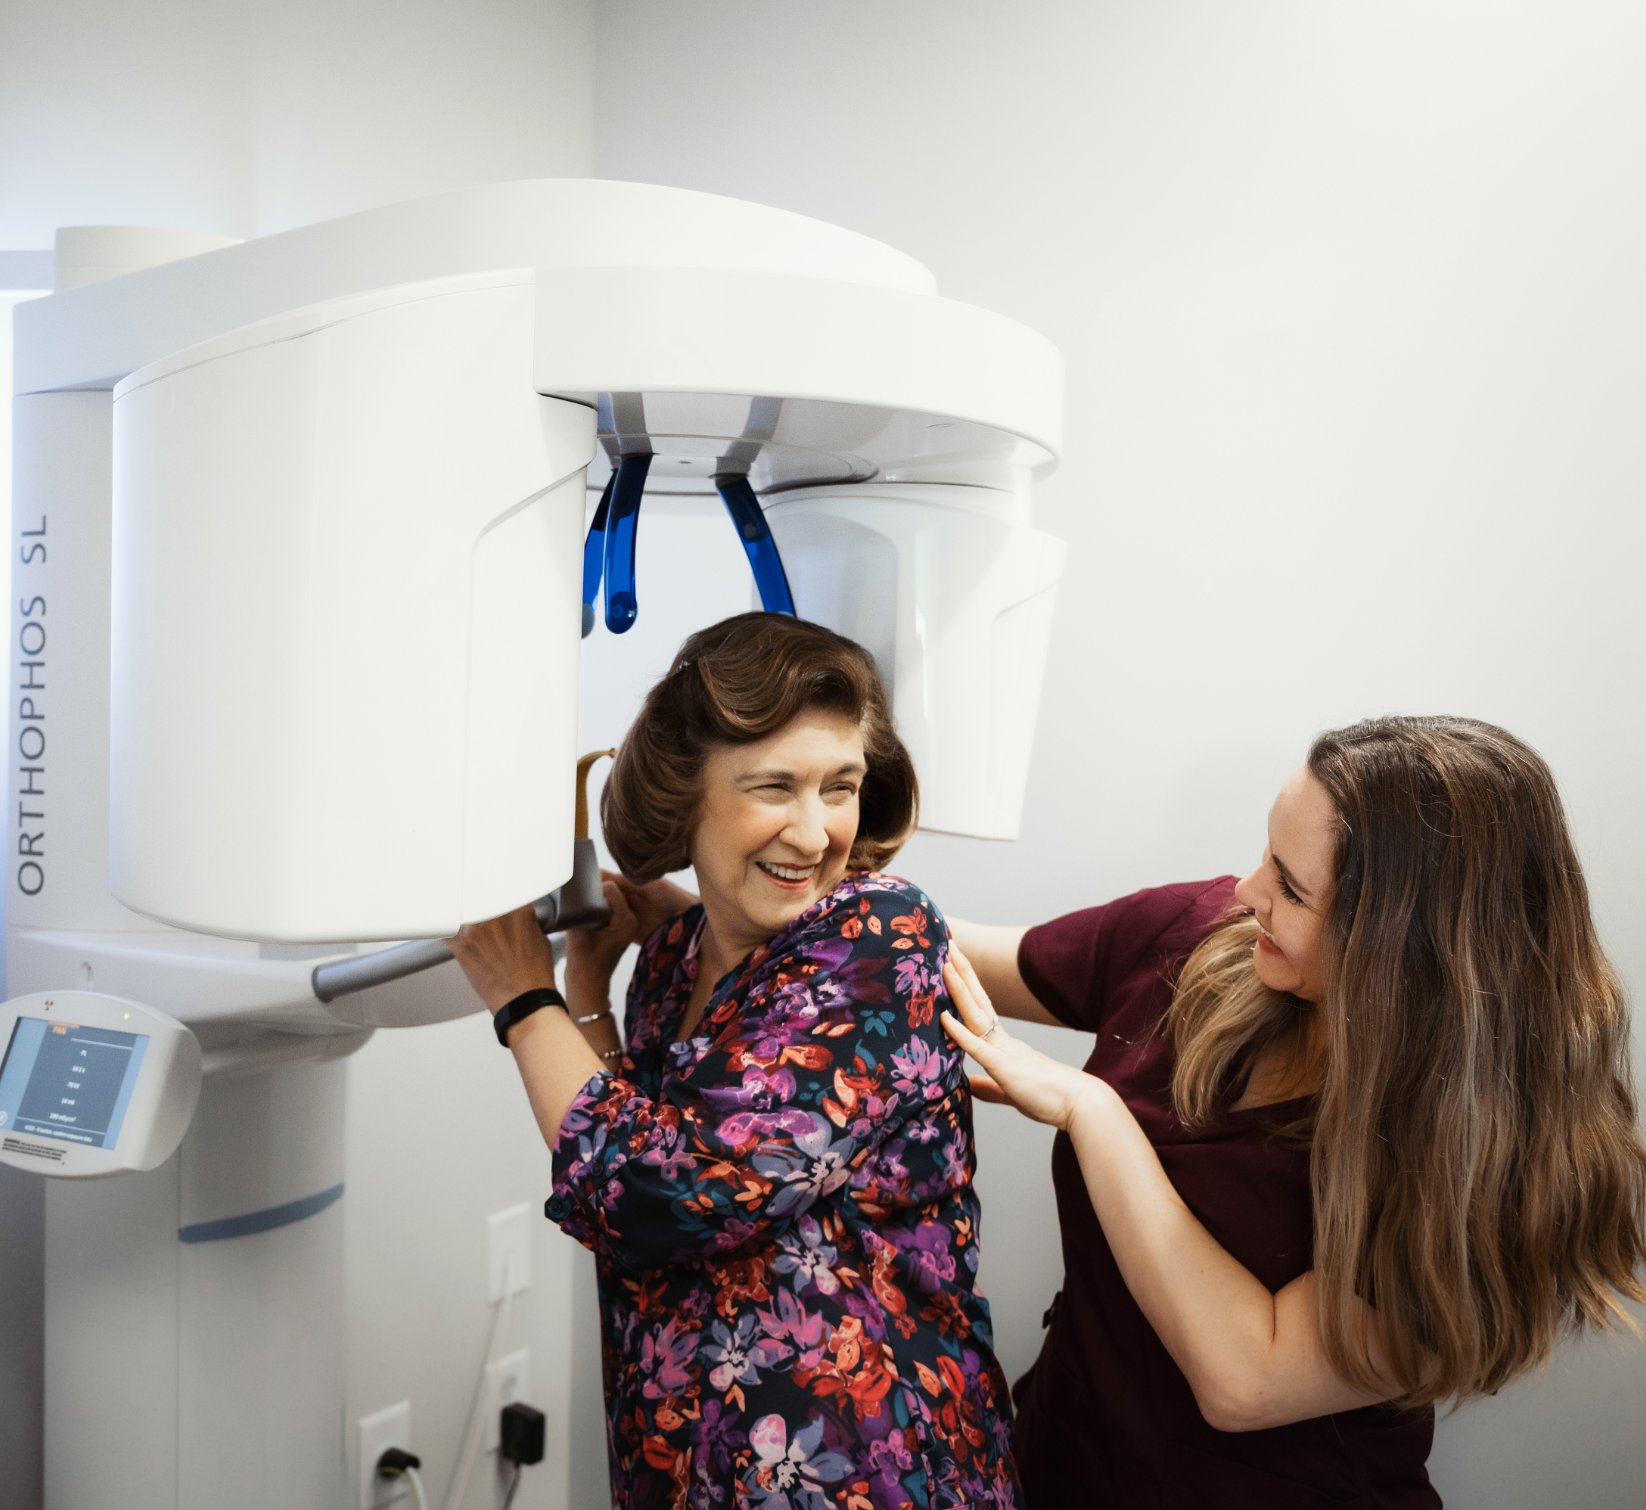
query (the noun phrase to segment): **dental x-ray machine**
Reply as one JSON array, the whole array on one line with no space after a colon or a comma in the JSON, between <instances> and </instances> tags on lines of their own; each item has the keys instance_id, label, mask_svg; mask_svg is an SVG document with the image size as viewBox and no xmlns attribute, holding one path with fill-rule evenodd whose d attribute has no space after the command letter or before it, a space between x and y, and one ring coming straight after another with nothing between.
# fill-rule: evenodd
<instances>
[{"instance_id":1,"label":"dental x-ray machine","mask_svg":"<svg viewBox=\"0 0 1646 1510\"><path fill-rule=\"evenodd\" d=\"M452 192L244 243L151 232L64 233L57 294L17 308L9 999L0 1013L0 1160L47 1176L47 1497L49 1506L343 1505L342 1060L377 1027L437 1022L475 1009L453 966L395 979L445 956L438 943L385 953L358 942L436 938L560 887L573 865L573 726L580 635L597 614L619 632L645 607L635 545L643 493L721 492L765 599L856 637L875 653L921 775L924 826L993 838L1015 834L1063 546L1029 526L1029 489L1060 443L1061 361L1047 341L1007 319L939 297L927 270L878 242L783 211L665 188L566 179ZM283 1421L277 1442L247 1439L246 1421ZM586 491L606 485L590 532Z\"/></svg>"}]
</instances>

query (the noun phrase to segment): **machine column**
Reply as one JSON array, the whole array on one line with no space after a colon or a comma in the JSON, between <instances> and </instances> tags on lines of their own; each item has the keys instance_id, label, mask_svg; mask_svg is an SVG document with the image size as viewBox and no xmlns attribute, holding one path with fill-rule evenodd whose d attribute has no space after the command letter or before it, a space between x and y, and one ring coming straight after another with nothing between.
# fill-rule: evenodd
<instances>
[{"instance_id":1,"label":"machine column","mask_svg":"<svg viewBox=\"0 0 1646 1510\"><path fill-rule=\"evenodd\" d=\"M46 1504L49 1510L116 1504L128 1510L276 1510L343 1503L345 1488L343 1423L344 1353L342 1172L345 1065L299 1064L245 1076L220 1075L206 1081L195 1120L177 1155L157 1171L98 1180L48 1182L47 1202Z\"/></svg>"}]
</instances>

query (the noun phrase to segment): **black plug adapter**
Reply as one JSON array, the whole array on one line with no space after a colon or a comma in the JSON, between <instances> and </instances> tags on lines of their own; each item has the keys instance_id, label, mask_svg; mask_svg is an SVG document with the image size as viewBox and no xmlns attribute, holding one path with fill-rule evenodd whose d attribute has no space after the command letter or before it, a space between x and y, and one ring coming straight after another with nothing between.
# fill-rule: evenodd
<instances>
[{"instance_id":1,"label":"black plug adapter","mask_svg":"<svg viewBox=\"0 0 1646 1510\"><path fill-rule=\"evenodd\" d=\"M536 1464L543 1459L545 1451L546 1426L543 1413L528 1405L517 1402L504 1406L501 1412L500 1437L500 1456L507 1461L524 1466Z\"/></svg>"},{"instance_id":2,"label":"black plug adapter","mask_svg":"<svg viewBox=\"0 0 1646 1510\"><path fill-rule=\"evenodd\" d=\"M402 1473L408 1468L415 1469L421 1467L421 1461L418 1456L397 1447L390 1447L381 1454L375 1466L377 1476L389 1476Z\"/></svg>"}]
</instances>

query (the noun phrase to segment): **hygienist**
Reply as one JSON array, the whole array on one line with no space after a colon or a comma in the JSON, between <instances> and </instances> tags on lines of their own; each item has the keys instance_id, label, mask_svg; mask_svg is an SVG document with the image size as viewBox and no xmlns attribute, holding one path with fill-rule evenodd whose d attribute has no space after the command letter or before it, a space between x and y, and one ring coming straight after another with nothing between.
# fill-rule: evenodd
<instances>
[{"instance_id":1,"label":"hygienist","mask_svg":"<svg viewBox=\"0 0 1646 1510\"><path fill-rule=\"evenodd\" d=\"M1262 862L1248 876L1154 888L1026 930L953 925L967 960L947 972L960 1017L944 1024L984 1070L974 1088L1058 1129L1052 1161L1066 1272L1037 1363L1018 1387L1018 1460L1030 1509L1216 1510L1430 1510L1441 1503L1425 1472L1436 1404L1487 1396L1545 1360L1569 1330L1628 1322L1620 1301L1644 1299L1646 1162L1628 1070L1628 1020L1619 982L1598 945L1583 877L1550 772L1535 752L1500 728L1461 718L1389 718L1321 735L1273 803ZM995 1013L1095 1035L1084 1072L1046 1058L996 1024Z\"/></svg>"}]
</instances>

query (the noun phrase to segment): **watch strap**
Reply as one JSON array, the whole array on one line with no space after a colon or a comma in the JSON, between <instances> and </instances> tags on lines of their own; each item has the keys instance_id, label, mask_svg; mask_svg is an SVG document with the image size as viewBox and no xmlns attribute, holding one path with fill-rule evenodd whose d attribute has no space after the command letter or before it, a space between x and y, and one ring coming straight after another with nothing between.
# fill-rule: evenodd
<instances>
[{"instance_id":1,"label":"watch strap","mask_svg":"<svg viewBox=\"0 0 1646 1510\"><path fill-rule=\"evenodd\" d=\"M528 990L509 1000L494 1014L493 1025L499 1044L506 1048L510 1047L507 1035L513 1027L541 1008L551 1006L566 1007L565 998L556 990L548 986Z\"/></svg>"}]
</instances>

